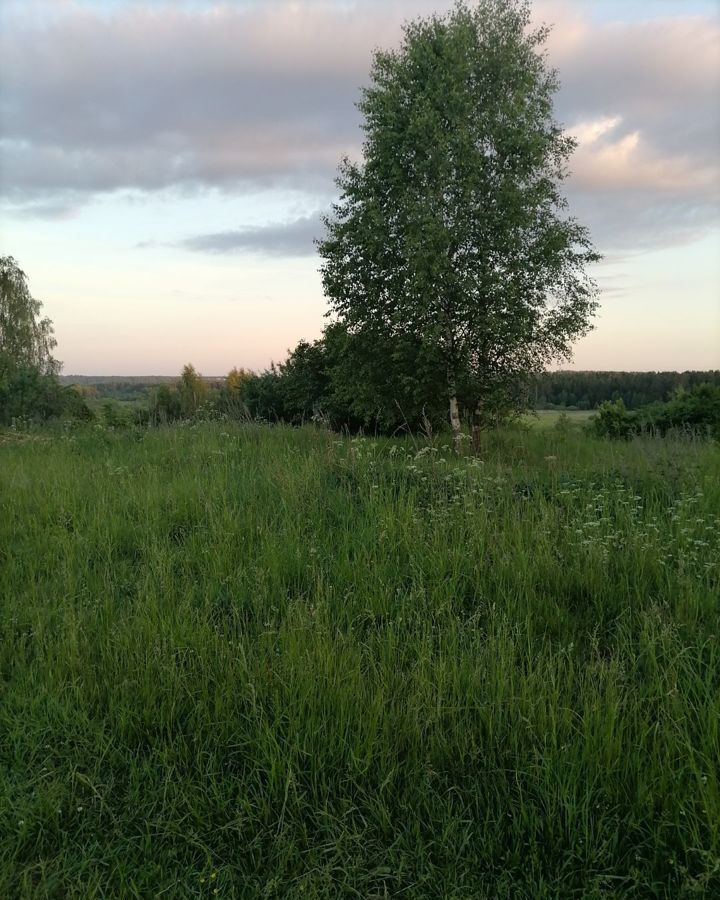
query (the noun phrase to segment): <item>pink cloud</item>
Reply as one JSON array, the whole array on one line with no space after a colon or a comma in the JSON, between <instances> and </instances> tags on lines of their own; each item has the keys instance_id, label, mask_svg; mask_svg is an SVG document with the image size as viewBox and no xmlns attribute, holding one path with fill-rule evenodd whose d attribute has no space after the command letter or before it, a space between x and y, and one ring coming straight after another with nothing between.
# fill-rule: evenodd
<instances>
[{"instance_id":1,"label":"pink cloud","mask_svg":"<svg viewBox=\"0 0 720 900\"><path fill-rule=\"evenodd\" d=\"M593 190L624 190L629 189L689 195L717 193L720 187L720 165L709 164L698 166L696 161L687 156L664 156L637 130L613 137L622 121L620 116L592 122L581 123L567 130L580 142L571 164L576 187Z\"/></svg>"}]
</instances>

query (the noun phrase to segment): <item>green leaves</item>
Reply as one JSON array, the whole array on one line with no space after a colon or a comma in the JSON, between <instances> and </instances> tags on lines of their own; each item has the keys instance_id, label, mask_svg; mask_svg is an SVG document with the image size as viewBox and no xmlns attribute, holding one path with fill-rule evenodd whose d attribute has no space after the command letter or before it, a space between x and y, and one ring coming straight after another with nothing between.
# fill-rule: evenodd
<instances>
[{"instance_id":1,"label":"green leaves","mask_svg":"<svg viewBox=\"0 0 720 900\"><path fill-rule=\"evenodd\" d=\"M366 138L361 165L344 162L337 177L342 197L326 222L327 236L319 244L323 285L334 313L353 331L370 330L394 341L405 335L438 352L449 382L474 381L478 398L492 386L521 378L570 352L571 342L588 330L598 293L584 266L596 259L586 230L566 214L560 189L574 144L552 117L552 98L559 81L540 52L547 30L529 31L529 4L515 0L484 0L472 8L461 2L445 17L436 16L407 24L402 45L397 51L377 51L371 69L371 79L360 100Z\"/></svg>"},{"instance_id":2,"label":"green leaves","mask_svg":"<svg viewBox=\"0 0 720 900\"><path fill-rule=\"evenodd\" d=\"M39 319L42 304L30 294L25 274L12 256L2 256L0 260L0 374L11 374L22 369L35 369L41 374L56 374L60 368L60 363L53 359L51 352L56 345L51 322L48 318Z\"/></svg>"}]
</instances>

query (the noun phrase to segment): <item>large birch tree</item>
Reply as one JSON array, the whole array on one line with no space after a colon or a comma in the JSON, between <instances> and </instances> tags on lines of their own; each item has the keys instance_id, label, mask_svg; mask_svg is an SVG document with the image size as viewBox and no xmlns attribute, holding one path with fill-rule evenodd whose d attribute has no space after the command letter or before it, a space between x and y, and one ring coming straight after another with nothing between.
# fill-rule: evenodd
<instances>
[{"instance_id":1,"label":"large birch tree","mask_svg":"<svg viewBox=\"0 0 720 900\"><path fill-rule=\"evenodd\" d=\"M555 120L552 107L559 80L542 51L549 29L531 28L529 4L523 0L481 0L471 7L460 1L450 13L408 23L399 49L374 53L369 82L359 102L365 136L361 162L342 161L337 182L342 195L325 221L326 235L319 243L323 284L333 313L349 330L382 337L381 346L394 336L410 336L433 349L444 369L450 422L457 439L462 430L457 387L471 385L471 409L476 441L487 410L499 394L517 399L517 381L557 360L570 357L572 342L589 330L598 292L586 266L598 259L586 229L570 215L561 189L575 143Z\"/></svg>"}]
</instances>

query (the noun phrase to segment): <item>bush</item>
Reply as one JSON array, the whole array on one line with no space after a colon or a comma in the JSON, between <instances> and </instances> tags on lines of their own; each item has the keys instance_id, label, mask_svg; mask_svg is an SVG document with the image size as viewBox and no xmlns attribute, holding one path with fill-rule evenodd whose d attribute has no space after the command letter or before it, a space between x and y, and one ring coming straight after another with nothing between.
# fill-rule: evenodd
<instances>
[{"instance_id":1,"label":"bush","mask_svg":"<svg viewBox=\"0 0 720 900\"><path fill-rule=\"evenodd\" d=\"M593 433L600 437L607 437L617 439L628 439L637 433L639 429L639 423L636 415L627 411L622 398L612 401L606 401L600 405L597 415L591 419L590 428Z\"/></svg>"},{"instance_id":2,"label":"bush","mask_svg":"<svg viewBox=\"0 0 720 900\"><path fill-rule=\"evenodd\" d=\"M118 402L107 399L102 406L102 414L104 423L107 427L115 429L128 427L132 423L124 408Z\"/></svg>"},{"instance_id":3,"label":"bush","mask_svg":"<svg viewBox=\"0 0 720 900\"><path fill-rule=\"evenodd\" d=\"M683 430L720 436L720 386L705 383L688 390L679 389L668 403L652 405L646 412L648 424L664 435L671 430Z\"/></svg>"},{"instance_id":4,"label":"bush","mask_svg":"<svg viewBox=\"0 0 720 900\"><path fill-rule=\"evenodd\" d=\"M16 419L39 423L62 418L84 421L92 419L92 413L79 393L72 387L63 387L53 374L44 374L34 368L20 368L0 375L0 425L11 425Z\"/></svg>"},{"instance_id":5,"label":"bush","mask_svg":"<svg viewBox=\"0 0 720 900\"><path fill-rule=\"evenodd\" d=\"M148 420L150 424L155 425L166 424L180 420L183 414L182 403L177 390L173 387L163 384L157 388L151 396L149 405Z\"/></svg>"},{"instance_id":6,"label":"bush","mask_svg":"<svg viewBox=\"0 0 720 900\"><path fill-rule=\"evenodd\" d=\"M61 414L63 418L67 418L79 421L90 421L94 418L94 414L79 391L74 386L64 387L60 386L63 409Z\"/></svg>"},{"instance_id":7,"label":"bush","mask_svg":"<svg viewBox=\"0 0 720 900\"><path fill-rule=\"evenodd\" d=\"M668 402L652 404L635 413L628 412L622 399L607 401L600 405L597 415L592 418L590 426L593 433L602 437L629 439L632 435L645 431L664 435L671 431L681 431L720 437L720 386L704 383L689 390L679 389Z\"/></svg>"}]
</instances>

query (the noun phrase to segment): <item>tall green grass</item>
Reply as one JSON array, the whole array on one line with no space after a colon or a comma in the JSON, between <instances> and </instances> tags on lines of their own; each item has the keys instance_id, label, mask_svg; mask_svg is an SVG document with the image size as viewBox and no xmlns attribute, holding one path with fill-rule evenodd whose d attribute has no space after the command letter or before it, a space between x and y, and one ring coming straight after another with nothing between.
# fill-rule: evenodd
<instances>
[{"instance_id":1,"label":"tall green grass","mask_svg":"<svg viewBox=\"0 0 720 900\"><path fill-rule=\"evenodd\" d=\"M446 444L343 438L308 429L207 425L117 434L100 428L0 442L0 897L246 897L571 898L720 897L720 551L720 448L714 444L650 440L604 444L575 431L507 431L490 434L481 460L454 458Z\"/></svg>"}]
</instances>

